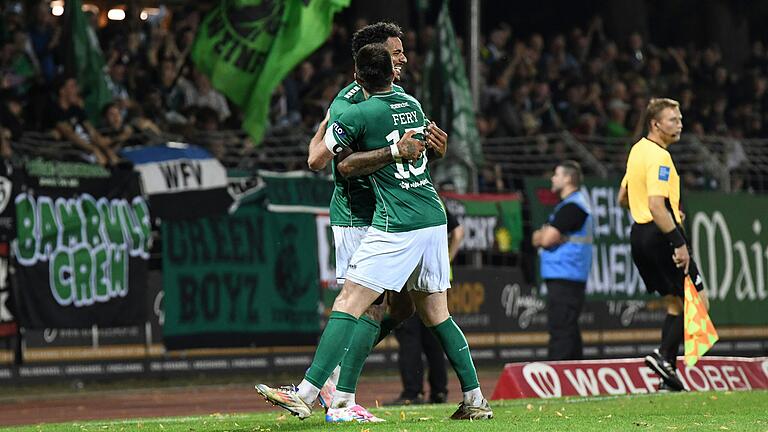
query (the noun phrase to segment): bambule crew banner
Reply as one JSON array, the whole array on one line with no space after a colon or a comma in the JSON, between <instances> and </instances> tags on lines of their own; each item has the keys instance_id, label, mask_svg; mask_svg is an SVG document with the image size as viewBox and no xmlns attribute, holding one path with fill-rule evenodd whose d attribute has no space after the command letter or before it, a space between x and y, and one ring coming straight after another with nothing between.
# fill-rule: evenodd
<instances>
[{"instance_id":1,"label":"bambule crew banner","mask_svg":"<svg viewBox=\"0 0 768 432\"><path fill-rule=\"evenodd\" d=\"M259 202L242 205L233 215L165 222L162 226L163 252L163 277L165 317L163 333L166 347L170 349L210 346L290 345L315 343L319 328L318 304L319 289L315 215L310 214L269 212Z\"/></svg>"},{"instance_id":2,"label":"bambule crew banner","mask_svg":"<svg viewBox=\"0 0 768 432\"><path fill-rule=\"evenodd\" d=\"M13 245L17 284L14 288L18 301L17 319L22 326L30 328L67 328L130 325L144 322L146 318L145 297L150 241L149 207L139 193L138 175L131 170L115 169L110 171L100 166L81 163L55 162L37 159L29 162L13 178L21 185L14 199L17 222L17 238Z\"/></svg>"}]
</instances>

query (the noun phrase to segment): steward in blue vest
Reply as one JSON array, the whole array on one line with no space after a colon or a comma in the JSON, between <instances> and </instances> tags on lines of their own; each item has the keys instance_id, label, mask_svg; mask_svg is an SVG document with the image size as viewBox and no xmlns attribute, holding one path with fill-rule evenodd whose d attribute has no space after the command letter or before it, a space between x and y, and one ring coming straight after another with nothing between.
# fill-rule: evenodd
<instances>
[{"instance_id":1,"label":"steward in blue vest","mask_svg":"<svg viewBox=\"0 0 768 432\"><path fill-rule=\"evenodd\" d=\"M541 275L547 287L548 330L550 334L548 356L550 360L569 360L582 358L583 350L578 320L585 298L586 283L591 268L592 256L593 226L590 206L587 197L580 190L582 175L580 165L574 161L563 161L556 168L552 179L552 191L558 194L562 200L548 218L547 223L533 233L532 240L533 247L539 248Z\"/></svg>"}]
</instances>

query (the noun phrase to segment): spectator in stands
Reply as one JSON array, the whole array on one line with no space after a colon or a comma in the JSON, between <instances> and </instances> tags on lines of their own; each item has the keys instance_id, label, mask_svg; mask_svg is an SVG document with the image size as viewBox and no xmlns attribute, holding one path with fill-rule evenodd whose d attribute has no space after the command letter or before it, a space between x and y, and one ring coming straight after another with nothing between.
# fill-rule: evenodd
<instances>
[{"instance_id":1,"label":"spectator in stands","mask_svg":"<svg viewBox=\"0 0 768 432\"><path fill-rule=\"evenodd\" d=\"M117 153L134 135L134 131L132 127L124 123L121 110L117 103L113 102L105 106L102 110L103 123L107 126L99 132L110 141L110 146L113 151Z\"/></svg>"},{"instance_id":2,"label":"spectator in stands","mask_svg":"<svg viewBox=\"0 0 768 432\"><path fill-rule=\"evenodd\" d=\"M51 13L50 7L47 1L39 1L33 8L34 17L28 29L28 36L35 54L40 66L40 70L43 80L47 82L51 81L55 77L56 71L56 66L54 58L54 53L59 46L63 26L55 25L55 18Z\"/></svg>"},{"instance_id":3,"label":"spectator in stands","mask_svg":"<svg viewBox=\"0 0 768 432\"><path fill-rule=\"evenodd\" d=\"M109 73L107 77L107 84L112 96L113 100L117 103L118 107L124 114L126 109L132 104L131 99L126 84L126 78L127 66L130 62L130 58L128 54L117 50L113 50L108 63Z\"/></svg>"},{"instance_id":4,"label":"spectator in stands","mask_svg":"<svg viewBox=\"0 0 768 432\"><path fill-rule=\"evenodd\" d=\"M0 51L0 86L4 89L8 88L13 89L20 94L26 94L29 87L38 73L36 60L31 52L31 45L28 49L28 39L24 31L19 30L12 32L12 39L3 42Z\"/></svg>"},{"instance_id":5,"label":"spectator in stands","mask_svg":"<svg viewBox=\"0 0 768 432\"><path fill-rule=\"evenodd\" d=\"M616 138L627 137L631 135L631 133L626 126L626 119L629 106L623 101L619 99L612 99L608 105L609 118L604 127L603 132L605 136Z\"/></svg>"},{"instance_id":6,"label":"spectator in stands","mask_svg":"<svg viewBox=\"0 0 768 432\"><path fill-rule=\"evenodd\" d=\"M487 63L492 64L504 59L507 57L507 51L509 40L512 34L511 26L508 23L502 22L496 28L492 30L487 44L481 54L483 58Z\"/></svg>"},{"instance_id":7,"label":"spectator in stands","mask_svg":"<svg viewBox=\"0 0 768 432\"><path fill-rule=\"evenodd\" d=\"M100 134L87 119L79 92L78 85L75 79L70 77L60 77L56 85L56 99L52 105L49 117L53 123L53 127L62 139L69 141L87 153L87 159L92 160L102 165L109 165L116 164L119 159L116 154L111 148L111 141Z\"/></svg>"},{"instance_id":8,"label":"spectator in stands","mask_svg":"<svg viewBox=\"0 0 768 432\"><path fill-rule=\"evenodd\" d=\"M186 90L190 85L181 75L181 69L175 60L171 58L166 58L160 63L159 78L161 97L167 120L172 123L182 123L186 120L179 114L184 106L184 97Z\"/></svg>"},{"instance_id":9,"label":"spectator in stands","mask_svg":"<svg viewBox=\"0 0 768 432\"><path fill-rule=\"evenodd\" d=\"M209 79L205 74L195 69L193 73L194 86L186 86L185 103L185 107L210 107L218 116L218 120L222 122L226 120L231 115L226 98L223 95L213 88Z\"/></svg>"},{"instance_id":10,"label":"spectator in stands","mask_svg":"<svg viewBox=\"0 0 768 432\"><path fill-rule=\"evenodd\" d=\"M24 122L22 114L22 101L20 97L12 91L6 90L0 96L0 156L6 160L11 158L13 153L12 151L11 142L19 140L23 131L24 126Z\"/></svg>"}]
</instances>

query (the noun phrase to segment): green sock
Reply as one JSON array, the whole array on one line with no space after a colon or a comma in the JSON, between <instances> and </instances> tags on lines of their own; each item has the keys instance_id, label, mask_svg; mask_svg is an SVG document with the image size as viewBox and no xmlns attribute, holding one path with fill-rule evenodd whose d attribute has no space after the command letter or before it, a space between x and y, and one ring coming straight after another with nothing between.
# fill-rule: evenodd
<instances>
[{"instance_id":1,"label":"green sock","mask_svg":"<svg viewBox=\"0 0 768 432\"><path fill-rule=\"evenodd\" d=\"M440 341L451 364L458 376L463 393L479 388L479 383L467 341L462 331L456 324L450 316L448 319L434 327L430 327L430 329Z\"/></svg>"},{"instance_id":2,"label":"green sock","mask_svg":"<svg viewBox=\"0 0 768 432\"><path fill-rule=\"evenodd\" d=\"M396 327L400 325L400 322L394 319L387 317L382 320L380 324L380 328L378 336L374 344L374 346L378 345L381 341L387 337Z\"/></svg>"},{"instance_id":3,"label":"green sock","mask_svg":"<svg viewBox=\"0 0 768 432\"><path fill-rule=\"evenodd\" d=\"M343 312L334 311L330 314L327 326L323 332L315 353L313 361L305 376L306 380L319 389L323 386L335 367L341 362L350 345L358 320L353 316Z\"/></svg>"},{"instance_id":4,"label":"green sock","mask_svg":"<svg viewBox=\"0 0 768 432\"><path fill-rule=\"evenodd\" d=\"M363 316L358 321L347 353L341 363L341 370L339 376L339 380L336 388L341 391L349 393L355 393L358 380L366 360L373 347L380 330L380 324L369 317Z\"/></svg>"}]
</instances>

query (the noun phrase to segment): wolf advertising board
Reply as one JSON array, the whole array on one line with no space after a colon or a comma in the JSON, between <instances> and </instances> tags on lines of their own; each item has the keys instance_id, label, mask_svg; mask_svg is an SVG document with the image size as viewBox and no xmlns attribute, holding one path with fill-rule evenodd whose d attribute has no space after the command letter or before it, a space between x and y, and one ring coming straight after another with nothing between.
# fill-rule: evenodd
<instances>
[{"instance_id":1,"label":"wolf advertising board","mask_svg":"<svg viewBox=\"0 0 768 432\"><path fill-rule=\"evenodd\" d=\"M114 169L110 171L97 165L69 162L54 162L37 159L29 162L13 179L21 185L14 199L17 219L17 238L13 249L16 265L17 318L21 326L32 328L81 328L95 325L106 327L143 323L146 318L145 295L150 242L150 223L148 206L140 194L137 174L130 170Z\"/></svg>"}]
</instances>

